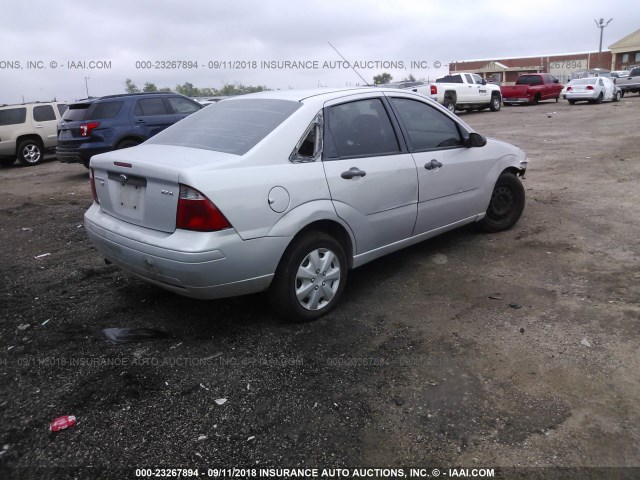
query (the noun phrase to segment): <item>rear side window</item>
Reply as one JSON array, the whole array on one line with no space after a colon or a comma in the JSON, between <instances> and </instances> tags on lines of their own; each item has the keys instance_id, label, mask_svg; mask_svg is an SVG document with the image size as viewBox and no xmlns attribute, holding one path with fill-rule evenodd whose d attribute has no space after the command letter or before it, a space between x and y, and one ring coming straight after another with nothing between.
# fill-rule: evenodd
<instances>
[{"instance_id":1,"label":"rear side window","mask_svg":"<svg viewBox=\"0 0 640 480\"><path fill-rule=\"evenodd\" d=\"M96 104L91 116L92 119L108 119L116 117L120 111L122 106L123 102L119 101L112 101L110 102L101 102Z\"/></svg>"},{"instance_id":2,"label":"rear side window","mask_svg":"<svg viewBox=\"0 0 640 480\"><path fill-rule=\"evenodd\" d=\"M184 119L148 140L147 144L175 145L224 152L239 155L243 155L256 145L297 110L302 105L298 102L285 100L265 99L240 99L212 104L199 112Z\"/></svg>"},{"instance_id":3,"label":"rear side window","mask_svg":"<svg viewBox=\"0 0 640 480\"><path fill-rule=\"evenodd\" d=\"M200 110L200 106L186 99L179 97L168 97L167 100L172 108L174 113L181 114L186 114L193 113Z\"/></svg>"},{"instance_id":4,"label":"rear side window","mask_svg":"<svg viewBox=\"0 0 640 480\"><path fill-rule=\"evenodd\" d=\"M60 116L62 117L64 113L68 108L69 107L65 104L58 104L57 106L59 113Z\"/></svg>"},{"instance_id":5,"label":"rear side window","mask_svg":"<svg viewBox=\"0 0 640 480\"><path fill-rule=\"evenodd\" d=\"M351 102L330 107L328 111L327 125L336 149L338 157L369 156L380 156L399 152L400 148L390 120L380 99L377 98Z\"/></svg>"},{"instance_id":6,"label":"rear side window","mask_svg":"<svg viewBox=\"0 0 640 480\"><path fill-rule=\"evenodd\" d=\"M18 108L13 108L0 110L0 126L12 125L25 123L26 119L26 107L20 107Z\"/></svg>"},{"instance_id":7,"label":"rear side window","mask_svg":"<svg viewBox=\"0 0 640 480\"><path fill-rule=\"evenodd\" d=\"M55 113L51 105L42 105L40 106L35 106L33 109L33 117L34 121L38 122L56 120Z\"/></svg>"},{"instance_id":8,"label":"rear side window","mask_svg":"<svg viewBox=\"0 0 640 480\"><path fill-rule=\"evenodd\" d=\"M167 110L166 106L162 98L149 98L147 99L141 99L137 101L134 113L137 116L144 116L163 115L170 114Z\"/></svg>"},{"instance_id":9,"label":"rear side window","mask_svg":"<svg viewBox=\"0 0 640 480\"><path fill-rule=\"evenodd\" d=\"M70 105L64 114L62 119L65 121L80 121L84 120L89 108L92 105L89 103L82 103L80 104L74 104Z\"/></svg>"},{"instance_id":10,"label":"rear side window","mask_svg":"<svg viewBox=\"0 0 640 480\"><path fill-rule=\"evenodd\" d=\"M413 151L418 151L456 147L463 145L460 133L455 122L442 112L419 101L401 98L392 98L392 102L398 112L407 131Z\"/></svg>"},{"instance_id":11,"label":"rear side window","mask_svg":"<svg viewBox=\"0 0 640 480\"><path fill-rule=\"evenodd\" d=\"M439 79L436 80L436 83L463 83L462 76L458 74L454 75L448 75Z\"/></svg>"}]
</instances>

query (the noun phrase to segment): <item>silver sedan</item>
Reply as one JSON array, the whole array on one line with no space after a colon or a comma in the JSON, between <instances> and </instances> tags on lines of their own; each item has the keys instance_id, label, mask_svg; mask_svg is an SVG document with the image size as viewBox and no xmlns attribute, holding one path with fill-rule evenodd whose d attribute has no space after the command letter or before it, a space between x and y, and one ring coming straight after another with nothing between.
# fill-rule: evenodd
<instances>
[{"instance_id":1,"label":"silver sedan","mask_svg":"<svg viewBox=\"0 0 640 480\"><path fill-rule=\"evenodd\" d=\"M95 156L91 160L91 183L95 202L85 214L86 231L102 257L145 280L180 295L208 299L267 291L271 304L281 316L297 320L313 320L335 307L345 287L348 270L405 247L466 224L475 223L490 233L508 229L519 219L526 199L519 177L523 176L529 161L519 148L481 136L453 114L419 94L397 89L354 88L325 90L264 92L220 101L175 124L139 146Z\"/></svg>"},{"instance_id":2,"label":"silver sedan","mask_svg":"<svg viewBox=\"0 0 640 480\"><path fill-rule=\"evenodd\" d=\"M622 95L621 91L609 77L590 77L571 80L565 87L565 92L562 96L567 99L572 106L578 101L587 101L590 103L602 103L602 101L619 101Z\"/></svg>"}]
</instances>

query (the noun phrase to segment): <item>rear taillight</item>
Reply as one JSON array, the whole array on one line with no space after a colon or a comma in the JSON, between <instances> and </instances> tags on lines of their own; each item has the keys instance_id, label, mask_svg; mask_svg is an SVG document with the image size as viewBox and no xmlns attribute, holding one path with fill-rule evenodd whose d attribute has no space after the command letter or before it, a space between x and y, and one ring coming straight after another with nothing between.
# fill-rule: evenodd
<instances>
[{"instance_id":1,"label":"rear taillight","mask_svg":"<svg viewBox=\"0 0 640 480\"><path fill-rule=\"evenodd\" d=\"M82 137L86 137L90 135L92 131L100 125L100 122L91 122L84 124L80 125L80 133Z\"/></svg>"},{"instance_id":2,"label":"rear taillight","mask_svg":"<svg viewBox=\"0 0 640 480\"><path fill-rule=\"evenodd\" d=\"M90 182L92 194L94 202L98 204L100 203L98 198L95 184L94 171L93 169L90 169Z\"/></svg>"},{"instance_id":3,"label":"rear taillight","mask_svg":"<svg viewBox=\"0 0 640 480\"><path fill-rule=\"evenodd\" d=\"M586 89L589 90L594 90L594 87L592 86L587 86Z\"/></svg>"},{"instance_id":4,"label":"rear taillight","mask_svg":"<svg viewBox=\"0 0 640 480\"><path fill-rule=\"evenodd\" d=\"M177 210L176 228L180 229L200 231L217 231L232 228L231 224L212 202L200 192L186 185L180 185L180 191Z\"/></svg>"},{"instance_id":5,"label":"rear taillight","mask_svg":"<svg viewBox=\"0 0 640 480\"><path fill-rule=\"evenodd\" d=\"M431 95L436 95L437 93L437 86L435 85L431 85L430 87L430 91Z\"/></svg>"}]
</instances>

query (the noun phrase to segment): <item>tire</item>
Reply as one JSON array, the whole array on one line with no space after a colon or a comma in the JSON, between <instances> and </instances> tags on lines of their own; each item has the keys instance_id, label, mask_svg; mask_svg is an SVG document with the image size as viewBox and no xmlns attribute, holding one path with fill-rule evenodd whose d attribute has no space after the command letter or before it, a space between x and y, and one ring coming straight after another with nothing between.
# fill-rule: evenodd
<instances>
[{"instance_id":1,"label":"tire","mask_svg":"<svg viewBox=\"0 0 640 480\"><path fill-rule=\"evenodd\" d=\"M124 140L117 144L115 149L117 150L121 149L128 148L139 145L140 143L139 141L133 140Z\"/></svg>"},{"instance_id":2,"label":"tire","mask_svg":"<svg viewBox=\"0 0 640 480\"><path fill-rule=\"evenodd\" d=\"M443 105L446 109L447 108L450 112L455 114L456 108L455 103L452 99L446 98L443 104Z\"/></svg>"},{"instance_id":3,"label":"tire","mask_svg":"<svg viewBox=\"0 0 640 480\"><path fill-rule=\"evenodd\" d=\"M532 102L530 103L533 105L537 105L539 102L541 98L540 95L536 94Z\"/></svg>"},{"instance_id":4,"label":"tire","mask_svg":"<svg viewBox=\"0 0 640 480\"><path fill-rule=\"evenodd\" d=\"M576 101L577 100L568 100L569 104L571 105L575 105Z\"/></svg>"},{"instance_id":5,"label":"tire","mask_svg":"<svg viewBox=\"0 0 640 480\"><path fill-rule=\"evenodd\" d=\"M603 101L603 93L601 92L595 101L596 104L601 104Z\"/></svg>"},{"instance_id":6,"label":"tire","mask_svg":"<svg viewBox=\"0 0 640 480\"><path fill-rule=\"evenodd\" d=\"M492 112L496 112L500 110L501 106L501 99L499 95L492 95L489 107Z\"/></svg>"},{"instance_id":7,"label":"tire","mask_svg":"<svg viewBox=\"0 0 640 480\"><path fill-rule=\"evenodd\" d=\"M621 92L621 98L623 98L625 94L625 92L623 89Z\"/></svg>"},{"instance_id":8,"label":"tire","mask_svg":"<svg viewBox=\"0 0 640 480\"><path fill-rule=\"evenodd\" d=\"M0 158L0 166L7 167L12 166L15 162L15 158Z\"/></svg>"},{"instance_id":9,"label":"tire","mask_svg":"<svg viewBox=\"0 0 640 480\"><path fill-rule=\"evenodd\" d=\"M285 319L300 322L316 320L330 311L337 303L344 290L347 278L347 262L343 247L335 238L323 232L309 231L293 241L286 250L277 269L268 293L270 302L275 311Z\"/></svg>"},{"instance_id":10,"label":"tire","mask_svg":"<svg viewBox=\"0 0 640 480\"><path fill-rule=\"evenodd\" d=\"M487 232L497 232L507 230L513 226L521 216L525 203L525 192L521 182L513 173L505 172L500 175L494 187L489 205L485 216L479 223L480 228Z\"/></svg>"},{"instance_id":11,"label":"tire","mask_svg":"<svg viewBox=\"0 0 640 480\"><path fill-rule=\"evenodd\" d=\"M617 91L614 96L613 99L614 102L620 101L621 97L621 92L619 91Z\"/></svg>"},{"instance_id":12,"label":"tire","mask_svg":"<svg viewBox=\"0 0 640 480\"><path fill-rule=\"evenodd\" d=\"M559 96L555 97L555 102L558 103L559 101Z\"/></svg>"},{"instance_id":13,"label":"tire","mask_svg":"<svg viewBox=\"0 0 640 480\"><path fill-rule=\"evenodd\" d=\"M17 154L18 159L23 165L30 166L34 166L42 162L43 156L43 146L38 140L27 139L29 140L24 140L18 145Z\"/></svg>"}]
</instances>

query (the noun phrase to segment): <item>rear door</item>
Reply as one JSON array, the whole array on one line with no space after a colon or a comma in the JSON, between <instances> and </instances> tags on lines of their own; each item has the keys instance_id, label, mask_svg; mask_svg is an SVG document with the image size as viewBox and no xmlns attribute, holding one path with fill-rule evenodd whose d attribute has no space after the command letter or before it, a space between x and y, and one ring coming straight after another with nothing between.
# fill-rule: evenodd
<instances>
[{"instance_id":1,"label":"rear door","mask_svg":"<svg viewBox=\"0 0 640 480\"><path fill-rule=\"evenodd\" d=\"M176 119L168 105L161 96L149 98L141 98L136 101L134 108L133 123L132 128L134 133L143 138L149 138L175 123Z\"/></svg>"},{"instance_id":2,"label":"rear door","mask_svg":"<svg viewBox=\"0 0 640 480\"><path fill-rule=\"evenodd\" d=\"M329 102L325 105L325 119L323 163L332 200L338 216L350 226L356 240L356 254L361 254L410 237L415 224L418 189L416 166L402 139L398 137L398 125L394 118L390 118L388 104L382 95L366 95L347 101L343 99Z\"/></svg>"}]
</instances>

